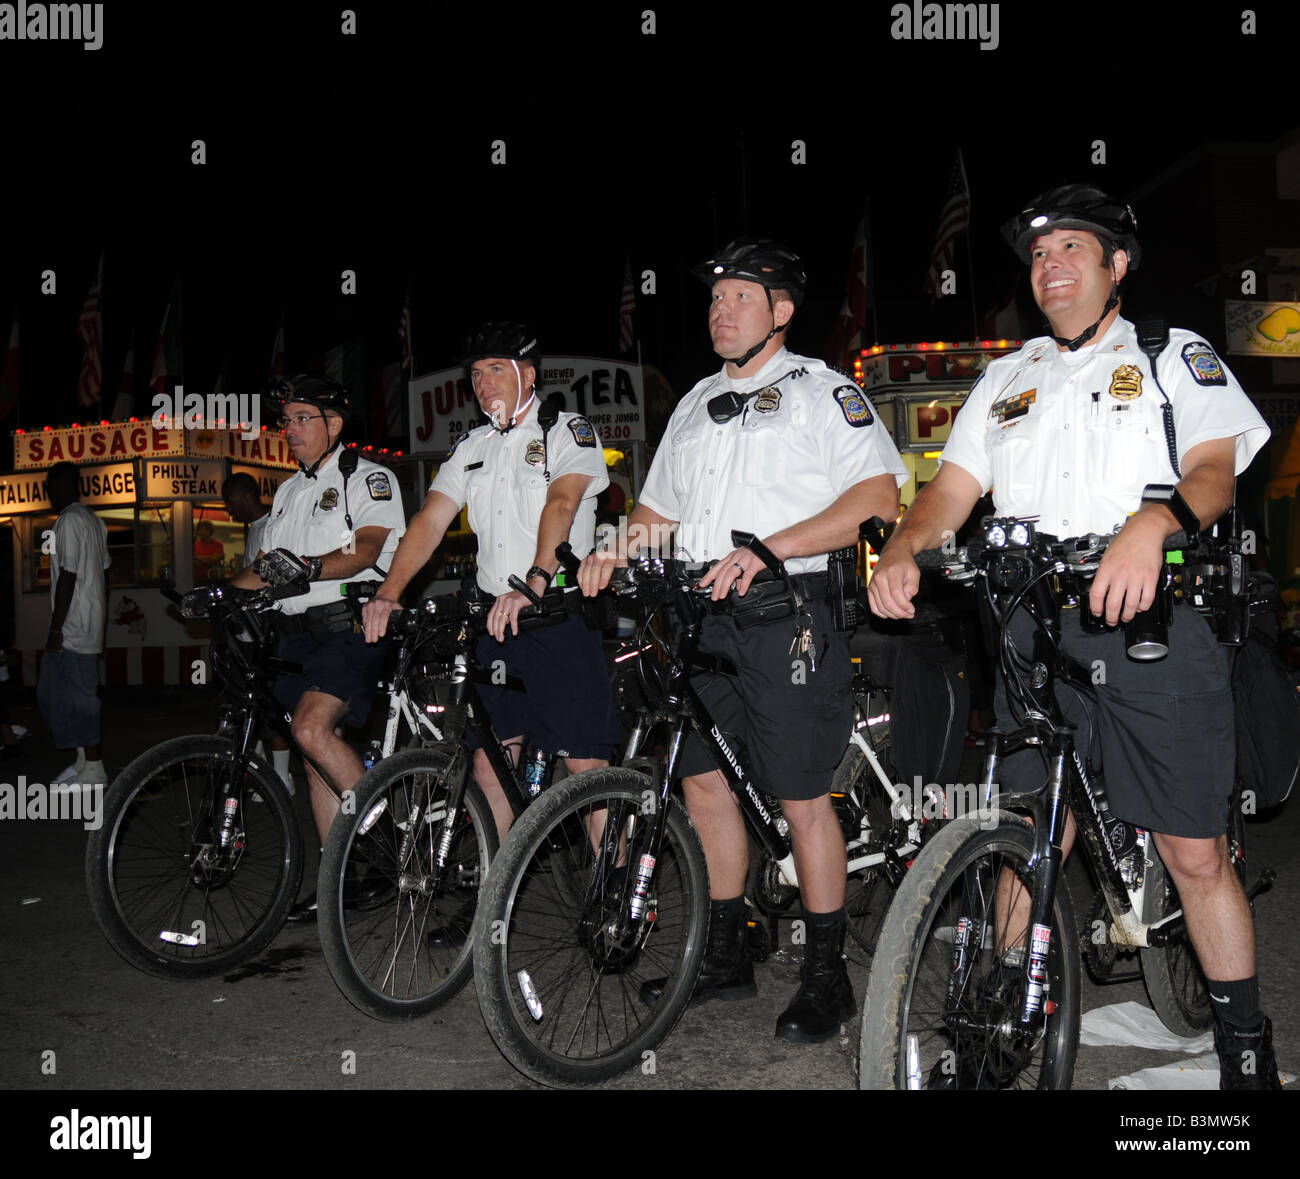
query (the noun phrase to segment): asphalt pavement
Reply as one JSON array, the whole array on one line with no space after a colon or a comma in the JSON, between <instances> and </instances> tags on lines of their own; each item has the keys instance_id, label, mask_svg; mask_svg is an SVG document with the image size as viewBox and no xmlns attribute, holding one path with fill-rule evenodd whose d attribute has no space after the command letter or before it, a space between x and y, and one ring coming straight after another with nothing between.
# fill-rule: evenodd
<instances>
[{"instance_id":1,"label":"asphalt pavement","mask_svg":"<svg viewBox=\"0 0 1300 1179\"><path fill-rule=\"evenodd\" d=\"M499 1054L481 1021L472 984L448 1005L429 1017L405 1024L378 1023L355 1011L337 991L324 964L314 926L287 926L259 958L221 978L168 983L145 976L117 957L91 919L82 875L86 833L76 821L11 817L0 824L0 1087L54 1093L61 1090L272 1089L338 1091L393 1089L534 1089ZM786 946L757 968L759 996L743 1003L711 1003L691 1009L645 1067L606 1084L616 1090L745 1089L855 1090L859 1018L825 1045L797 1046L773 1039L775 1019L797 987L798 949ZM1256 903L1261 976L1282 1068L1300 1073L1300 811L1293 799L1288 811L1248 829L1251 875L1266 865L1278 870L1278 885ZM216 717L211 690L130 688L107 693L104 716L105 758L111 772L151 745L174 734L212 732ZM1078 1090L1103 1090L1116 1077L1187 1055L1132 1048L1080 1048L1074 1084ZM21 758L0 762L0 783L42 782L64 765L30 704L15 707L14 718L34 729ZM1140 981L1099 988L1085 979L1084 1010L1128 1000L1146 1002ZM301 787L296 798L309 854L303 893L315 885L315 843ZM1072 868L1076 907L1086 914L1087 882ZM855 962L851 968L859 1002L865 991L867 967Z\"/></svg>"}]
</instances>

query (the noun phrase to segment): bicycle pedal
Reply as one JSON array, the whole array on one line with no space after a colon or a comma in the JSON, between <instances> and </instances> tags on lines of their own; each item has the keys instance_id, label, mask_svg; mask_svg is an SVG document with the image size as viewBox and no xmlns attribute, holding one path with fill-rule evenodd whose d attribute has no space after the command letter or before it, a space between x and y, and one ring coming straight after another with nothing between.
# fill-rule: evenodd
<instances>
[{"instance_id":1,"label":"bicycle pedal","mask_svg":"<svg viewBox=\"0 0 1300 1179\"><path fill-rule=\"evenodd\" d=\"M1270 868L1262 871L1255 883L1247 890L1246 895L1248 901L1253 901L1256 897L1272 888L1276 880L1276 871Z\"/></svg>"},{"instance_id":2,"label":"bicycle pedal","mask_svg":"<svg viewBox=\"0 0 1300 1179\"><path fill-rule=\"evenodd\" d=\"M771 952L771 939L767 927L764 922L751 919L746 921L746 945L749 958L755 962L762 962L767 960Z\"/></svg>"}]
</instances>

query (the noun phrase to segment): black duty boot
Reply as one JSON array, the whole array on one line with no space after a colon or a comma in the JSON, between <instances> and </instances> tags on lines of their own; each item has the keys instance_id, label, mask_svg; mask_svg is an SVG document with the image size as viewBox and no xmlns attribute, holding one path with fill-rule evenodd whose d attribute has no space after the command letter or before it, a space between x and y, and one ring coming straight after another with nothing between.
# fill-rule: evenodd
<instances>
[{"instance_id":1,"label":"black duty boot","mask_svg":"<svg viewBox=\"0 0 1300 1179\"><path fill-rule=\"evenodd\" d=\"M748 908L741 897L739 903L710 901L710 921L703 965L691 1001L692 1005L712 999L737 1000L753 997L757 992L752 963L747 951L747 927ZM661 998L668 982L665 978L650 979L641 985L642 1001L653 1004Z\"/></svg>"},{"instance_id":2,"label":"black duty boot","mask_svg":"<svg viewBox=\"0 0 1300 1179\"><path fill-rule=\"evenodd\" d=\"M1267 1017L1254 1028L1240 1029L1226 1022L1215 1021L1215 1042L1220 1062L1220 1090L1281 1090L1281 1086L1272 1043L1272 1024Z\"/></svg>"},{"instance_id":3,"label":"black duty boot","mask_svg":"<svg viewBox=\"0 0 1300 1179\"><path fill-rule=\"evenodd\" d=\"M847 922L842 917L833 923L808 922L804 962L801 971L801 986L793 1000L777 1021L775 1037L797 1043L819 1043L830 1039L838 1032L841 1022L855 1016L857 1008L843 953Z\"/></svg>"}]
</instances>

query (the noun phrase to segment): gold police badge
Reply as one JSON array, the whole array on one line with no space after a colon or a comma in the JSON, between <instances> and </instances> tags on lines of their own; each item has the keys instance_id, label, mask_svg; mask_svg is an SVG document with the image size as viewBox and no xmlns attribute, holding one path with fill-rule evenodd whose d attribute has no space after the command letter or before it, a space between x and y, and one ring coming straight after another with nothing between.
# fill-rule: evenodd
<instances>
[{"instance_id":1,"label":"gold police badge","mask_svg":"<svg viewBox=\"0 0 1300 1179\"><path fill-rule=\"evenodd\" d=\"M1130 401L1141 395L1142 389L1142 372L1136 365L1121 365L1114 370L1109 390L1111 396L1122 401Z\"/></svg>"},{"instance_id":2,"label":"gold police badge","mask_svg":"<svg viewBox=\"0 0 1300 1179\"><path fill-rule=\"evenodd\" d=\"M329 511L333 510L337 507L339 500L339 494L336 488L330 487L325 490L319 502L320 509L324 511Z\"/></svg>"},{"instance_id":3,"label":"gold police badge","mask_svg":"<svg viewBox=\"0 0 1300 1179\"><path fill-rule=\"evenodd\" d=\"M779 409L780 401L780 391L774 387L770 386L760 391L755 402L755 411L762 414L774 413Z\"/></svg>"}]
</instances>

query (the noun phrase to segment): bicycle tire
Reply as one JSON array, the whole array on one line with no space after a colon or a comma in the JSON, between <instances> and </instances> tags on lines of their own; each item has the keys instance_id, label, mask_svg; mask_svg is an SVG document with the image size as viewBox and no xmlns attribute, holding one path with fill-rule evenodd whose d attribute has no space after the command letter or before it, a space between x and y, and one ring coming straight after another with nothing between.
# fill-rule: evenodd
<instances>
[{"instance_id":1,"label":"bicycle tire","mask_svg":"<svg viewBox=\"0 0 1300 1179\"><path fill-rule=\"evenodd\" d=\"M1214 1023L1214 1010L1207 983L1190 939L1185 931L1162 946L1140 948L1139 955L1144 980L1151 1006L1165 1027L1176 1035L1188 1038L1198 1035ZM1177 891L1159 854L1152 854L1145 884L1147 923L1153 923L1182 906ZM1229 848L1234 868L1240 881L1244 876L1244 823L1238 803L1234 797L1228 834Z\"/></svg>"},{"instance_id":2,"label":"bicycle tire","mask_svg":"<svg viewBox=\"0 0 1300 1179\"><path fill-rule=\"evenodd\" d=\"M376 764L354 787L354 811L337 816L324 849L318 877L318 922L325 961L339 990L358 1009L375 1018L390 1021L418 1018L452 999L467 982L472 970L472 923L480 889L497 846L496 825L487 800L472 779L467 782L444 870L435 870L435 854L444 835L447 797L454 780L469 773L470 755L458 744L446 743L398 752ZM349 877L353 888L366 890L369 899L348 898Z\"/></svg>"},{"instance_id":3,"label":"bicycle tire","mask_svg":"<svg viewBox=\"0 0 1300 1179\"><path fill-rule=\"evenodd\" d=\"M170 739L139 756L120 773L105 794L103 825L90 833L86 855L86 879L92 914L115 951L137 969L159 978L202 978L222 973L256 956L277 934L296 895L303 867L301 834L291 798L274 770L250 757L230 842L238 850L233 868L223 868L212 859L220 856L214 790L233 764L239 746L224 737L206 734Z\"/></svg>"},{"instance_id":4,"label":"bicycle tire","mask_svg":"<svg viewBox=\"0 0 1300 1179\"><path fill-rule=\"evenodd\" d=\"M625 914L659 797L649 778L630 770L602 768L583 772L544 793L515 824L492 868L476 922L474 960L481 1015L495 1042L514 1067L533 1080L555 1087L590 1085L637 1065L669 1035L688 1003L702 963L709 913L708 874L702 847L684 807L671 801L643 919L633 931L616 927L620 914ZM601 806L626 841L626 865L595 876L596 861L583 816ZM663 994L655 1000L641 990L652 978Z\"/></svg>"},{"instance_id":5,"label":"bicycle tire","mask_svg":"<svg viewBox=\"0 0 1300 1179\"><path fill-rule=\"evenodd\" d=\"M871 765L856 742L850 742L834 775L831 788L832 800L847 841L860 840L863 845L849 856L884 852L906 846L906 824L893 811L892 801L879 782ZM888 871L880 864L850 873L846 882L845 910L850 941L846 949L852 960L869 965L886 915L896 891ZM887 740L872 746L885 773L894 778Z\"/></svg>"},{"instance_id":6,"label":"bicycle tire","mask_svg":"<svg viewBox=\"0 0 1300 1179\"><path fill-rule=\"evenodd\" d=\"M1024 970L1004 966L991 940L996 883L1007 869L1031 889L1036 875L1028 866L1034 851L1034 832L1026 822L1006 812L996 812L997 826L990 828L975 815L951 822L928 842L907 874L882 929L868 988L862 1023L859 1083L863 1089L952 1088L1070 1088L1080 1019L1080 958L1073 908L1064 876L1058 876L1044 1002L1055 1005L1033 1045L1015 1045L1001 1029L1008 1013L1016 1008L1024 983ZM964 966L954 972L955 931L961 916L969 919L975 949L966 953ZM954 1005L948 989L955 980L960 1000ZM909 1072L909 1048L915 1049L916 1061Z\"/></svg>"}]
</instances>

